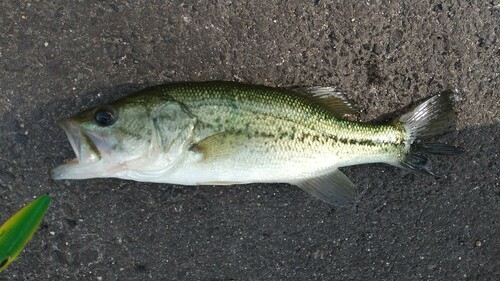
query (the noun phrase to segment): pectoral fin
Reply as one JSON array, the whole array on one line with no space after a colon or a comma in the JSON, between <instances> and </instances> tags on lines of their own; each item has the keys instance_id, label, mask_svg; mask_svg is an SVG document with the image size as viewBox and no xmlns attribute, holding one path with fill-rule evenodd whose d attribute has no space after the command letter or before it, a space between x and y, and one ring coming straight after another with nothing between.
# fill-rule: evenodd
<instances>
[{"instance_id":1,"label":"pectoral fin","mask_svg":"<svg viewBox=\"0 0 500 281\"><path fill-rule=\"evenodd\" d=\"M345 205L350 204L353 202L356 192L355 185L340 170L336 169L335 171L318 177L310 178L294 183L299 187L311 195L333 205Z\"/></svg>"},{"instance_id":2,"label":"pectoral fin","mask_svg":"<svg viewBox=\"0 0 500 281\"><path fill-rule=\"evenodd\" d=\"M212 135L196 143L191 146L190 150L200 152L202 156L203 161L210 161L230 158L237 154L247 145L248 141L248 137L244 134L232 132L225 132Z\"/></svg>"}]
</instances>

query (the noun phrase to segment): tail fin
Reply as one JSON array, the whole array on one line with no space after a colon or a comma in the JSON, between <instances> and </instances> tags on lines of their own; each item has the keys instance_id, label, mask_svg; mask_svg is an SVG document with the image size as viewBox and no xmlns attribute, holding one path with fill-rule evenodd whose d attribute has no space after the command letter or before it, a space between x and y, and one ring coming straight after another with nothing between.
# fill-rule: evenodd
<instances>
[{"instance_id":1,"label":"tail fin","mask_svg":"<svg viewBox=\"0 0 500 281\"><path fill-rule=\"evenodd\" d=\"M456 116L453 110L453 104L451 98L453 91L448 90L430 98L414 108L409 112L400 117L397 121L403 126L410 136L407 142L407 154L403 156L399 165L412 170L433 175L430 169L430 162L426 154L452 155L461 153L461 150L453 146L441 143L424 143L425 140L443 135L453 130Z\"/></svg>"}]
</instances>

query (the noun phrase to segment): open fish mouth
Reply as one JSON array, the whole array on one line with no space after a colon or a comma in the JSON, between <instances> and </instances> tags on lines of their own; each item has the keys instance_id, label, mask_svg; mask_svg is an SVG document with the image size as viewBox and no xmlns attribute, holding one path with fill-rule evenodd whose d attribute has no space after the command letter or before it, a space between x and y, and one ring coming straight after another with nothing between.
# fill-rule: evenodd
<instances>
[{"instance_id":1,"label":"open fish mouth","mask_svg":"<svg viewBox=\"0 0 500 281\"><path fill-rule=\"evenodd\" d=\"M85 133L75 121L65 119L58 122L63 129L67 136L76 156L76 158L70 161L76 161L79 163L83 164L97 161L101 159L101 155L99 150L96 146L89 134Z\"/></svg>"},{"instance_id":2,"label":"open fish mouth","mask_svg":"<svg viewBox=\"0 0 500 281\"><path fill-rule=\"evenodd\" d=\"M75 173L80 169L84 172L83 168L101 160L101 153L97 146L98 142L102 142L99 137L95 135L82 130L78 123L70 119L65 119L58 121L58 125L63 128L67 136L73 150L76 156L76 158L67 161L63 164L57 167L50 172L53 179L60 179L87 178L82 175L79 176Z\"/></svg>"}]
</instances>

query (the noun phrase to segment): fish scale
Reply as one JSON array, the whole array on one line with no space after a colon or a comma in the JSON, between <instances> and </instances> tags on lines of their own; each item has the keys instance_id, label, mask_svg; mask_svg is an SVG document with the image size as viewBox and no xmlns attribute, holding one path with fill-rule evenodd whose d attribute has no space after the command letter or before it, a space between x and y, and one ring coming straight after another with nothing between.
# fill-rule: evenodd
<instances>
[{"instance_id":1,"label":"fish scale","mask_svg":"<svg viewBox=\"0 0 500 281\"><path fill-rule=\"evenodd\" d=\"M182 84L172 89L159 88L159 91L165 91L176 100L183 103L201 122L210 124L215 130L207 130L199 135L200 140L212 134L222 131L235 131L254 132L253 137L268 135L279 143L292 141L294 145L285 145L284 148L293 147L300 152L315 152L310 149L317 147L316 151L320 153L327 151L336 151L340 161L343 155L361 152L360 158L369 155L377 155L382 151L385 155L390 147L397 154L405 147L403 141L406 136L403 128L398 129L392 125L375 125L339 120L322 107L315 107L306 99L298 99L295 92L281 89L278 95L276 89L251 86L247 86L242 89L234 89L232 83L212 85L212 83L207 83L206 90L198 91L199 95L193 94L197 91L185 90L187 85ZM228 115L238 115L238 122L226 122L227 127L217 128L217 118L221 118L212 109L215 104L220 112L224 112ZM283 131L288 138L284 140L275 136ZM379 144L388 139L396 140L385 146ZM282 110L276 111L276 106ZM226 120L232 120L229 116Z\"/></svg>"},{"instance_id":2,"label":"fish scale","mask_svg":"<svg viewBox=\"0 0 500 281\"><path fill-rule=\"evenodd\" d=\"M346 120L345 116L355 111L347 100L330 87L276 88L229 82L182 82L151 87L107 105L92 108L60 122L67 134L78 159L53 169L52 176L56 179L83 179L97 177L114 177L139 181L193 185L224 185L260 182L280 182L293 184L328 203L343 204L352 202L355 194L355 185L337 168L352 165L380 162L429 173L429 162L425 154L453 154L459 151L445 144L420 145L421 141L450 131L454 117L449 93L443 93L430 98L394 122L386 124L372 124Z\"/></svg>"}]
</instances>

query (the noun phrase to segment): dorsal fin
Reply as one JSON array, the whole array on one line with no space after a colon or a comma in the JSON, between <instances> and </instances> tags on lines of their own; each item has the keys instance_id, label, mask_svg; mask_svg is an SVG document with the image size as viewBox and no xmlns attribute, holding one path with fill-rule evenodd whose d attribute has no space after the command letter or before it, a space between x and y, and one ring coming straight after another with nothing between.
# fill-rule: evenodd
<instances>
[{"instance_id":1,"label":"dorsal fin","mask_svg":"<svg viewBox=\"0 0 500 281\"><path fill-rule=\"evenodd\" d=\"M356 115L360 112L356 108L353 102L350 101L345 95L345 94L337 90L333 87L300 87L296 88L291 88L296 92L310 99L319 105L329 110L335 117L343 118L354 115Z\"/></svg>"}]
</instances>

